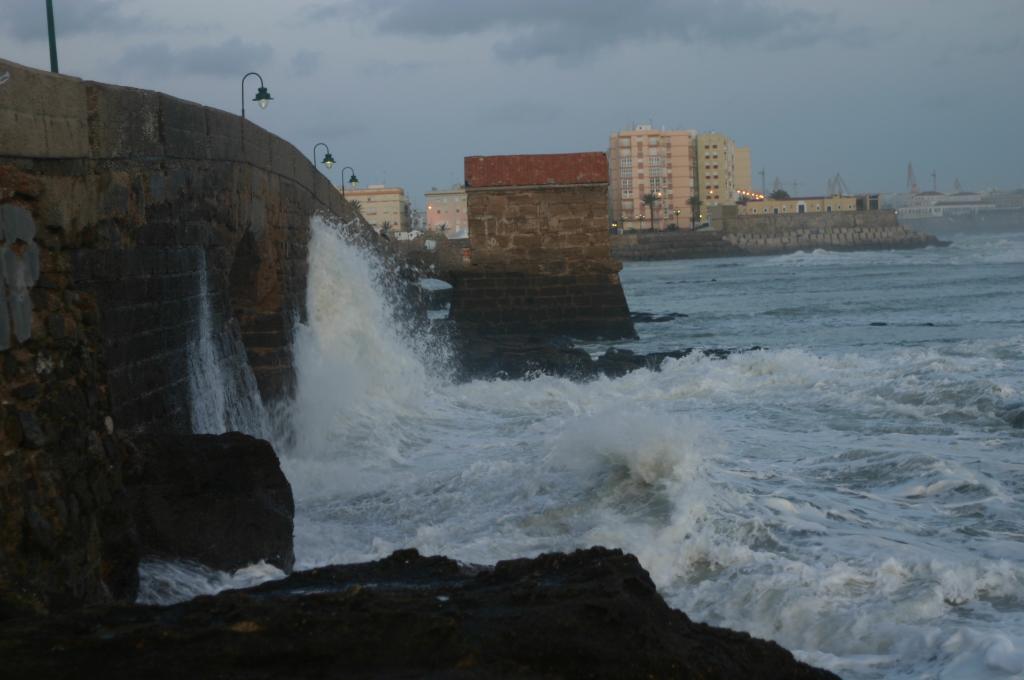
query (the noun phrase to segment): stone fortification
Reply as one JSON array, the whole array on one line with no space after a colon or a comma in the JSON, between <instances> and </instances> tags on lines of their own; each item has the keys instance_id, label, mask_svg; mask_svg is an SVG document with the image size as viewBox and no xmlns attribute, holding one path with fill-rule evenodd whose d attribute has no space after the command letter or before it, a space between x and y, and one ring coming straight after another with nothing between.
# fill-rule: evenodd
<instances>
[{"instance_id":1,"label":"stone fortification","mask_svg":"<svg viewBox=\"0 0 1024 680\"><path fill-rule=\"evenodd\" d=\"M818 214L755 215L736 216L725 219L716 228L726 241L751 254L773 254L820 248L832 250L858 250L915 248L938 244L938 240L932 236L899 226L895 213L888 211L872 211L822 213Z\"/></svg>"},{"instance_id":2,"label":"stone fortification","mask_svg":"<svg viewBox=\"0 0 1024 680\"><path fill-rule=\"evenodd\" d=\"M612 254L623 261L661 260L779 254L818 249L845 251L860 250L917 248L941 244L933 236L905 228L898 224L895 214L887 211L861 211L817 214L758 215L728 217L721 220L711 230L631 233L612 236Z\"/></svg>"},{"instance_id":3,"label":"stone fortification","mask_svg":"<svg viewBox=\"0 0 1024 680\"><path fill-rule=\"evenodd\" d=\"M4 261L6 313L0 327L0 509L0 615L5 601L43 607L102 600L118 594L108 575L118 572L116 543L123 539L120 433L192 430L188 376L190 349L202 331L204 306L215 354L228 372L250 366L266 401L285 395L293 383L289 335L292 322L303 317L309 217L318 210L348 219L355 216L328 180L292 145L231 114L158 93L59 76L0 60L0 70L11 76L0 88L0 203L4 209L0 259Z\"/></svg>"},{"instance_id":4,"label":"stone fortification","mask_svg":"<svg viewBox=\"0 0 1024 680\"><path fill-rule=\"evenodd\" d=\"M466 157L465 164L469 226L470 264L449 273L455 290L450 316L460 328L487 336L524 333L571 335L581 337L627 337L634 333L618 272L622 265L611 257L607 228L607 161L603 153L518 156Z\"/></svg>"}]
</instances>

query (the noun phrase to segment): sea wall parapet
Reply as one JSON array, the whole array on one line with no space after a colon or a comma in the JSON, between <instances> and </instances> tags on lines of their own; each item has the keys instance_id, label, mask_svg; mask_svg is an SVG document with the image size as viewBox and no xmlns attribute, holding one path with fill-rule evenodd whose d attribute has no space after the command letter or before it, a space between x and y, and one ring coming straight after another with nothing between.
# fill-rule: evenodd
<instances>
[{"instance_id":1,"label":"sea wall parapet","mask_svg":"<svg viewBox=\"0 0 1024 680\"><path fill-rule=\"evenodd\" d=\"M737 216L721 220L710 229L675 231L650 231L612 235L612 255L624 261L681 259L779 254L818 249L839 251L918 248L941 244L934 236L902 227L898 222L894 213L883 211L863 211L846 213Z\"/></svg>"}]
</instances>

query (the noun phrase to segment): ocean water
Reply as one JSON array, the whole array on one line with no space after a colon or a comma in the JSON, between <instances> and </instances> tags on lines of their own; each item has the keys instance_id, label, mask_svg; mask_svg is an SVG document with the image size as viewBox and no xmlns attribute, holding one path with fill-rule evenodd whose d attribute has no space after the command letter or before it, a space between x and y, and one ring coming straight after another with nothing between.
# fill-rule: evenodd
<instances>
[{"instance_id":1,"label":"ocean water","mask_svg":"<svg viewBox=\"0 0 1024 680\"><path fill-rule=\"evenodd\" d=\"M617 344L646 352L690 347L761 348L717 360L694 356L665 362L662 370L582 383L544 376L522 381L450 382L445 345L429 337L412 337L395 321L387 296L380 293L386 270L317 222L310 254L309 323L296 329L297 398L278 416L292 434L276 442L295 494L297 567L376 559L404 546L478 563L593 545L617 547L636 554L670 604L701 620L777 641L805 660L851 678L1024 678L1024 458L1024 410L1024 234L959 238L948 248L893 252L835 253L820 251L773 257L627 264L621 275L633 311L687 314L669 322L638 325L639 341ZM146 564L143 601L164 602L281 575L259 564L232 576L166 563Z\"/></svg>"}]
</instances>

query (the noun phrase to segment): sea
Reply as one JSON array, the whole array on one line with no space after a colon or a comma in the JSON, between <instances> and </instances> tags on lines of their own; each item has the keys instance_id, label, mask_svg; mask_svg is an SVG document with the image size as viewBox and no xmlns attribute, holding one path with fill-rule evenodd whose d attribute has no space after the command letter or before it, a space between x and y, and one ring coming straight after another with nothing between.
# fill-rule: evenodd
<instances>
[{"instance_id":1,"label":"sea","mask_svg":"<svg viewBox=\"0 0 1024 680\"><path fill-rule=\"evenodd\" d=\"M627 263L620 274L630 308L669 320L637 324L638 341L582 345L596 356L612 345L645 352L692 348L735 349L725 360L695 354L619 378L579 382L539 374L524 380L452 381L452 353L440 335L409 329L395 313L387 267L317 220L310 250L309 319L295 328L297 395L260 421L207 417L211 430L232 428L271 432L296 498L296 568L378 559L406 546L476 564L600 544L635 553L668 603L698 620L778 642L803 660L849 678L1023 678L1024 664L1024 233L954 236L950 246L898 251L812 252L749 258ZM264 563L228 575L185 563L147 561L142 570L141 602L165 603L284 576ZM216 358L194 363L198 400L217 392ZM240 400L219 398L214 412Z\"/></svg>"}]
</instances>

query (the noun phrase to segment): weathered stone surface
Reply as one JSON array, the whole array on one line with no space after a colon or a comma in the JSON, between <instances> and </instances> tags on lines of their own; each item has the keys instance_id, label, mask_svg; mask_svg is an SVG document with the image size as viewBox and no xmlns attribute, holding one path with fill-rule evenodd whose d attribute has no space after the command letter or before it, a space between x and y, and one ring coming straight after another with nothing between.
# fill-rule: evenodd
<instances>
[{"instance_id":1,"label":"weathered stone surface","mask_svg":"<svg viewBox=\"0 0 1024 680\"><path fill-rule=\"evenodd\" d=\"M153 435L134 438L134 450L125 473L125 483L139 540L140 554L167 558L193 560L219 570L233 570L264 560L288 572L294 563L293 530L294 503L290 486L281 470L276 454L268 442L238 432L222 435Z\"/></svg>"},{"instance_id":2,"label":"weathered stone surface","mask_svg":"<svg viewBox=\"0 0 1024 680\"><path fill-rule=\"evenodd\" d=\"M517 333L615 338L635 336L627 305L617 274L622 265L611 257L607 228L607 164L602 153L527 156L473 157L466 158L469 252L465 262L455 264L446 274L454 289L450 317L464 332L490 336Z\"/></svg>"},{"instance_id":3,"label":"weathered stone surface","mask_svg":"<svg viewBox=\"0 0 1024 680\"><path fill-rule=\"evenodd\" d=\"M414 551L400 551L379 562L316 569L252 589L228 592L167 608L141 607L92 610L69 616L20 620L0 625L0 654L11 677L181 678L188 677L305 679L330 677L449 678L695 678L703 679L836 678L831 673L800 663L781 646L740 633L695 622L666 604L636 559L617 550L595 549L499 563L492 568L466 567L443 557L423 557Z\"/></svg>"},{"instance_id":4,"label":"weathered stone surface","mask_svg":"<svg viewBox=\"0 0 1024 680\"><path fill-rule=\"evenodd\" d=\"M30 212L22 206L14 204L0 204L0 351L8 349L11 345L11 335L18 343L23 343L31 337L32 327L32 301L30 292L40 277L39 249L35 242L36 226Z\"/></svg>"},{"instance_id":5,"label":"weathered stone surface","mask_svg":"<svg viewBox=\"0 0 1024 680\"><path fill-rule=\"evenodd\" d=\"M303 319L309 218L317 211L359 224L355 211L329 183L318 181L305 155L239 117L161 94L59 76L0 60L0 71L12 75L0 94L0 200L5 234L12 209L35 224L35 240L17 245L19 309L32 308L14 320L6 303L8 333L0 322L0 471L0 606L53 609L131 596L134 569L128 513L112 511L122 490L120 432L189 431L188 346L198 337L201 274L205 273L214 331L248 355L260 390L268 402L287 394L295 386L288 335L295 319ZM1 238L6 300L10 300L12 240ZM244 296L232 294L231 271L252 283ZM255 266L243 261L255 252ZM29 260L37 252L37 268Z\"/></svg>"}]
</instances>

